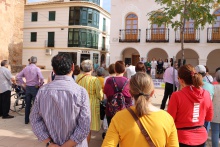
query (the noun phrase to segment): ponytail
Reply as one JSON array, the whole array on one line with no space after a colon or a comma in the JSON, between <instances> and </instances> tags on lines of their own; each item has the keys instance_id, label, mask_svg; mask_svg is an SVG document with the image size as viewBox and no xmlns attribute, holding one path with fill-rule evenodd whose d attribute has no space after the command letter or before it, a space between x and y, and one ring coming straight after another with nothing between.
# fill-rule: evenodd
<instances>
[{"instance_id":1,"label":"ponytail","mask_svg":"<svg viewBox=\"0 0 220 147\"><path fill-rule=\"evenodd\" d=\"M203 79L201 74L197 73L196 72L195 68L191 65L190 64L186 64L186 65L181 66L179 70L178 71L178 75L180 79L185 80L183 81L187 84L185 85L192 85L196 87L197 88L198 88L203 85Z\"/></svg>"},{"instance_id":2,"label":"ponytail","mask_svg":"<svg viewBox=\"0 0 220 147\"><path fill-rule=\"evenodd\" d=\"M149 100L154 90L154 85L152 80L150 76L143 72L138 72L133 76L131 77L130 82L130 93L133 97L135 100L135 105L136 113L138 117L141 117L145 115L149 114L150 111L149 106L151 103L151 101Z\"/></svg>"},{"instance_id":3,"label":"ponytail","mask_svg":"<svg viewBox=\"0 0 220 147\"><path fill-rule=\"evenodd\" d=\"M135 107L137 116L140 117L142 117L144 115L149 114L149 110L150 111L148 106L149 102L149 100L148 102L149 98L145 96L141 95L143 96L139 96L136 100Z\"/></svg>"},{"instance_id":4,"label":"ponytail","mask_svg":"<svg viewBox=\"0 0 220 147\"><path fill-rule=\"evenodd\" d=\"M195 86L196 88L200 88L198 87L203 86L203 79L201 74L196 73L195 72L193 76L192 74L192 80L193 86Z\"/></svg>"}]
</instances>

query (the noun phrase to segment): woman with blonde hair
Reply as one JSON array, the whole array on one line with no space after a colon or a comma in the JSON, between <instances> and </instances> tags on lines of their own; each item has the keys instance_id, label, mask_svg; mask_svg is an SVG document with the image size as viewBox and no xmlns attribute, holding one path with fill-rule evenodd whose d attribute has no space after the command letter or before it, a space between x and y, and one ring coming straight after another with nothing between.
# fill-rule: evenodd
<instances>
[{"instance_id":1,"label":"woman with blonde hair","mask_svg":"<svg viewBox=\"0 0 220 147\"><path fill-rule=\"evenodd\" d=\"M151 139L153 144L157 147L179 147L177 136L177 131L172 117L166 112L152 105L151 100L154 93L154 85L152 80L148 74L141 72L139 72L131 77L130 84L130 93L135 100L135 106L131 106L129 111L128 110L127 109L117 112L115 116L112 118L110 126L107 132L106 136L102 145L102 147L116 147L119 142L120 147L151 147L145 137L142 133L140 129L135 120L131 114L130 111L134 112L147 132Z\"/></svg>"},{"instance_id":2,"label":"woman with blonde hair","mask_svg":"<svg viewBox=\"0 0 220 147\"><path fill-rule=\"evenodd\" d=\"M180 147L202 147L204 146L208 136L207 132L204 126L204 121L211 121L213 116L213 108L212 103L209 92L202 88L203 84L203 79L201 74L197 73L192 65L188 64L180 67L178 71L178 78L182 89L178 92L174 92L171 96L168 107L168 113L170 113L174 120L178 131L178 136Z\"/></svg>"},{"instance_id":3,"label":"woman with blonde hair","mask_svg":"<svg viewBox=\"0 0 220 147\"><path fill-rule=\"evenodd\" d=\"M100 129L100 102L103 98L103 94L102 87L98 78L91 75L93 71L93 64L91 60L84 60L81 64L81 66L83 73L78 75L76 81L77 85L78 84L86 89L89 95L90 104L91 114L91 125L90 129L94 131L99 131ZM91 133L91 131L88 137L88 142L90 141Z\"/></svg>"}]
</instances>

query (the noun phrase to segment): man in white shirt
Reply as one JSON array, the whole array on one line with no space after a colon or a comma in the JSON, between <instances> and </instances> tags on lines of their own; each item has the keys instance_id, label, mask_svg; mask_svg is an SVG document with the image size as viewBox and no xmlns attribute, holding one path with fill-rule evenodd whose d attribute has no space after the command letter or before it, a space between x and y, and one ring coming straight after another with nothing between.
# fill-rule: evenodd
<instances>
[{"instance_id":1,"label":"man in white shirt","mask_svg":"<svg viewBox=\"0 0 220 147\"><path fill-rule=\"evenodd\" d=\"M128 65L130 66L126 68L126 70L127 78L130 79L131 77L132 76L137 73L135 71L135 66L134 66L129 63Z\"/></svg>"},{"instance_id":2,"label":"man in white shirt","mask_svg":"<svg viewBox=\"0 0 220 147\"><path fill-rule=\"evenodd\" d=\"M11 102L11 90L12 82L15 83L15 80L12 75L8 68L8 62L7 60L3 60L1 63L0 72L0 103L0 116L2 116L2 119L7 119L14 118L14 116L9 115L9 113Z\"/></svg>"},{"instance_id":3,"label":"man in white shirt","mask_svg":"<svg viewBox=\"0 0 220 147\"><path fill-rule=\"evenodd\" d=\"M164 96L162 102L160 109L163 109L164 111L168 97L170 98L173 92L173 85L175 85L175 91L176 91L179 84L178 79L178 73L176 69L175 70L175 75L172 74L174 74L173 70L174 70L173 66L171 63L171 67L167 68L163 76L163 77L165 84Z\"/></svg>"},{"instance_id":4,"label":"man in white shirt","mask_svg":"<svg viewBox=\"0 0 220 147\"><path fill-rule=\"evenodd\" d=\"M157 62L154 57L153 60L151 62L151 77L154 79L156 75L156 70Z\"/></svg>"}]
</instances>

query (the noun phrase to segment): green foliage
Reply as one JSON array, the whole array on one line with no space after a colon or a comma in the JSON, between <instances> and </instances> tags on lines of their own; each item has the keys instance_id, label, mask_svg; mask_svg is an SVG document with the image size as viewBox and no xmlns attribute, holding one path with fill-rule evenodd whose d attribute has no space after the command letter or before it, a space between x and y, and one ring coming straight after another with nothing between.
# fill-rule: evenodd
<instances>
[{"instance_id":1,"label":"green foliage","mask_svg":"<svg viewBox=\"0 0 220 147\"><path fill-rule=\"evenodd\" d=\"M199 27L203 29L207 22L209 24L213 23L216 17L211 14L210 11L212 9L218 4L220 3L220 0L170 0L156 0L154 1L162 6L159 10L152 11L148 13L149 19L150 20L152 24L158 24L160 27L162 24L166 24L166 25L170 24L174 29L181 28L183 27L183 20L189 21L190 19L195 21L194 22L194 27L195 29ZM185 8L185 13L184 11Z\"/></svg>"}]
</instances>

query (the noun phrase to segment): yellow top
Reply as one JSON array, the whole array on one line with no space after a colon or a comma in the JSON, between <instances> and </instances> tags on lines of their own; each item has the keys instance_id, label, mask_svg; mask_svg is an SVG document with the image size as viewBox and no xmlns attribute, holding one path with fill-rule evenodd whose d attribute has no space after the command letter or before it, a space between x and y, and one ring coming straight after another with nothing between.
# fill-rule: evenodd
<instances>
[{"instance_id":1,"label":"yellow top","mask_svg":"<svg viewBox=\"0 0 220 147\"><path fill-rule=\"evenodd\" d=\"M116 147L119 142L120 146L121 147L149 147L149 146L146 140L142 134L139 128L134 119L128 110L122 110L115 115L111 121L110 126L105 137L102 147ZM139 118L141 122L147 131L152 140L156 147L179 147L177 132L173 119L168 113L162 110L161 110L157 112L152 112L148 115L142 116L144 117ZM134 111L135 111L134 105L130 108Z\"/></svg>"},{"instance_id":2,"label":"yellow top","mask_svg":"<svg viewBox=\"0 0 220 147\"><path fill-rule=\"evenodd\" d=\"M102 87L102 91L104 88L104 78L99 76L100 77L97 77L99 80Z\"/></svg>"}]
</instances>

